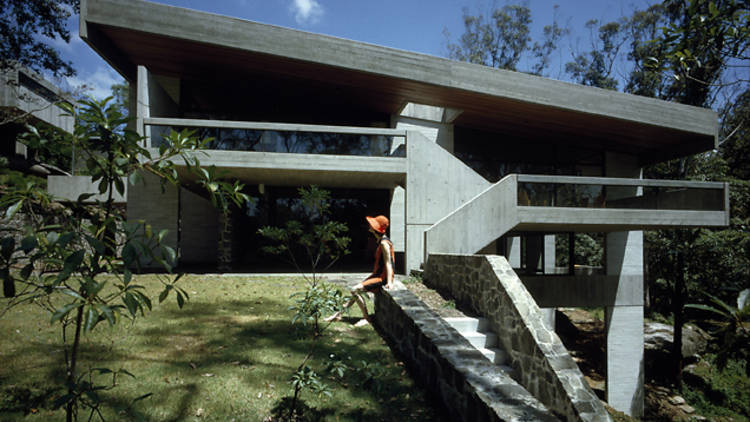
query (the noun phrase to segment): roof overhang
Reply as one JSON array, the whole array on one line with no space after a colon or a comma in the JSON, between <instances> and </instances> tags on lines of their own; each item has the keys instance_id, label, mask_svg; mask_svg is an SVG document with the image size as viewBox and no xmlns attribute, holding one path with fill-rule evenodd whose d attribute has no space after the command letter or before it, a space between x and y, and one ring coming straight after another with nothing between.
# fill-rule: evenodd
<instances>
[{"instance_id":1,"label":"roof overhang","mask_svg":"<svg viewBox=\"0 0 750 422\"><path fill-rule=\"evenodd\" d=\"M496 132L521 140L551 139L557 142L639 155L644 164L712 149L717 146L718 123L717 114L711 110L553 80L517 72L507 71L364 43L139 0L82 0L80 36L127 79L134 82L138 65L144 65L155 74L190 80L235 80L254 78L290 96L303 87L306 95L317 95L331 106L353 104L384 113L396 113L408 102L446 107L463 111L455 121L455 125Z\"/></svg>"}]
</instances>

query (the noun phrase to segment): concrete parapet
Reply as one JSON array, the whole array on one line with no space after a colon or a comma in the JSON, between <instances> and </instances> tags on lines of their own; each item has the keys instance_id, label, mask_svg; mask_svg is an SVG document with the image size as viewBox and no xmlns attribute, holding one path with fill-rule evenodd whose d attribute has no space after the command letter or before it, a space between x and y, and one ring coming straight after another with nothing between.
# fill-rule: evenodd
<instances>
[{"instance_id":1,"label":"concrete parapet","mask_svg":"<svg viewBox=\"0 0 750 422\"><path fill-rule=\"evenodd\" d=\"M80 195L85 194L96 194L83 202L91 203L98 201L106 201L108 194L99 194L98 182L93 183L90 176L58 176L54 175L47 177L47 192L60 200L69 201L77 201ZM114 203L124 204L127 200L127 195L128 183L124 176L122 179L125 189L121 196L116 190L112 192Z\"/></svg>"},{"instance_id":2,"label":"concrete parapet","mask_svg":"<svg viewBox=\"0 0 750 422\"><path fill-rule=\"evenodd\" d=\"M545 324L543 314L505 258L499 256L434 254L429 256L424 273L425 283L438 290L451 296L460 304L488 319L489 329L497 333L499 341L510 357L510 365L518 374L518 382L552 411L563 416L566 421L612 421L608 413L598 398L588 386L582 373L552 329Z\"/></svg>"},{"instance_id":3,"label":"concrete parapet","mask_svg":"<svg viewBox=\"0 0 750 422\"><path fill-rule=\"evenodd\" d=\"M375 320L377 325L390 342L403 356L410 368L432 393L437 395L444 404L451 420L472 422L477 421L555 421L560 420L525 389L494 364L487 359L451 326L431 310L398 281L394 289L382 291L375 296Z\"/></svg>"}]
</instances>

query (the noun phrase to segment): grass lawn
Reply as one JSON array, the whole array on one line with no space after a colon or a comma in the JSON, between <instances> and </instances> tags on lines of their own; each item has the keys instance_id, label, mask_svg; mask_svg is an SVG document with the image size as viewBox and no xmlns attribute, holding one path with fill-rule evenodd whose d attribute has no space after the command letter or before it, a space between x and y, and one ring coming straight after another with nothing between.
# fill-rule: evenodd
<instances>
[{"instance_id":1,"label":"grass lawn","mask_svg":"<svg viewBox=\"0 0 750 422\"><path fill-rule=\"evenodd\" d=\"M304 287L304 280L291 278L213 277L195 275L186 277L179 282L192 298L183 309L179 309L173 296L160 306L155 303L154 311L133 323L123 319L112 329L104 321L84 339L80 369L103 367L129 370L136 378L120 377L118 387L104 395L108 405L105 414L107 420L139 419L157 421L178 420L263 421L283 398L291 395L289 379L308 351L309 343L291 323L292 312L288 310L290 294ZM360 420L375 421L440 420L440 409L433 405L372 327L354 328L346 317L344 322L335 323L320 342L312 365L331 389L332 397L303 393L302 398L308 406L318 410L323 420ZM0 321L0 420L64 420L64 411L51 409L50 404L61 391L64 364L58 325L50 325L48 313L33 304L10 310ZM378 365L345 372L344 378L336 379L324 369L331 354L351 368L362 368L364 362ZM141 276L137 283L148 285L153 298L158 287L154 276ZM151 396L129 407L132 400L147 393ZM363 382L368 374L379 374L375 381ZM89 414L81 412L80 419L85 421ZM351 317L360 316L353 306Z\"/></svg>"}]
</instances>

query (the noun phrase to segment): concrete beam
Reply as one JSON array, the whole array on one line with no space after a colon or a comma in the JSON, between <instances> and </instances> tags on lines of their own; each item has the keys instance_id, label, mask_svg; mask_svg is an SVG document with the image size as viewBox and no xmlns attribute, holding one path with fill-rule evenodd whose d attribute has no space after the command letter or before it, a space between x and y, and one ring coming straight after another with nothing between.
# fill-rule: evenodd
<instances>
[{"instance_id":1,"label":"concrete beam","mask_svg":"<svg viewBox=\"0 0 750 422\"><path fill-rule=\"evenodd\" d=\"M631 275L603 275L581 276L530 276L519 274L524 284L540 307L544 308L561 307L594 307L617 306L643 306L643 276Z\"/></svg>"},{"instance_id":2,"label":"concrete beam","mask_svg":"<svg viewBox=\"0 0 750 422\"><path fill-rule=\"evenodd\" d=\"M206 150L197 154L202 165L207 166L214 165L222 170L225 178L235 178L251 184L261 183L280 186L303 186L313 184L330 187L375 188L389 189L406 182L406 158L303 154ZM156 150L152 148L152 154L158 154Z\"/></svg>"}]
</instances>

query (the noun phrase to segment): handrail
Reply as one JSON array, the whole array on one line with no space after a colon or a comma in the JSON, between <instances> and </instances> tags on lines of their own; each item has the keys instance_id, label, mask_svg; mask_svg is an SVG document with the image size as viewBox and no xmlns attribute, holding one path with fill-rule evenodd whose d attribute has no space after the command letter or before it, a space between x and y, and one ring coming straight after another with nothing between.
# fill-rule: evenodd
<instances>
[{"instance_id":1,"label":"handrail","mask_svg":"<svg viewBox=\"0 0 750 422\"><path fill-rule=\"evenodd\" d=\"M166 126L199 127L235 129L264 130L300 132L331 133L366 135L376 135L406 137L406 130L400 129L347 126L319 125L287 123L255 122L222 120L170 118L149 117L143 119L143 126Z\"/></svg>"},{"instance_id":2,"label":"handrail","mask_svg":"<svg viewBox=\"0 0 750 422\"><path fill-rule=\"evenodd\" d=\"M699 181L668 180L654 179L641 179L598 177L572 176L558 176L518 174L518 183L525 183L566 184L593 185L603 185L657 187L673 187L694 188L717 189L724 189L726 184L723 182Z\"/></svg>"}]
</instances>

